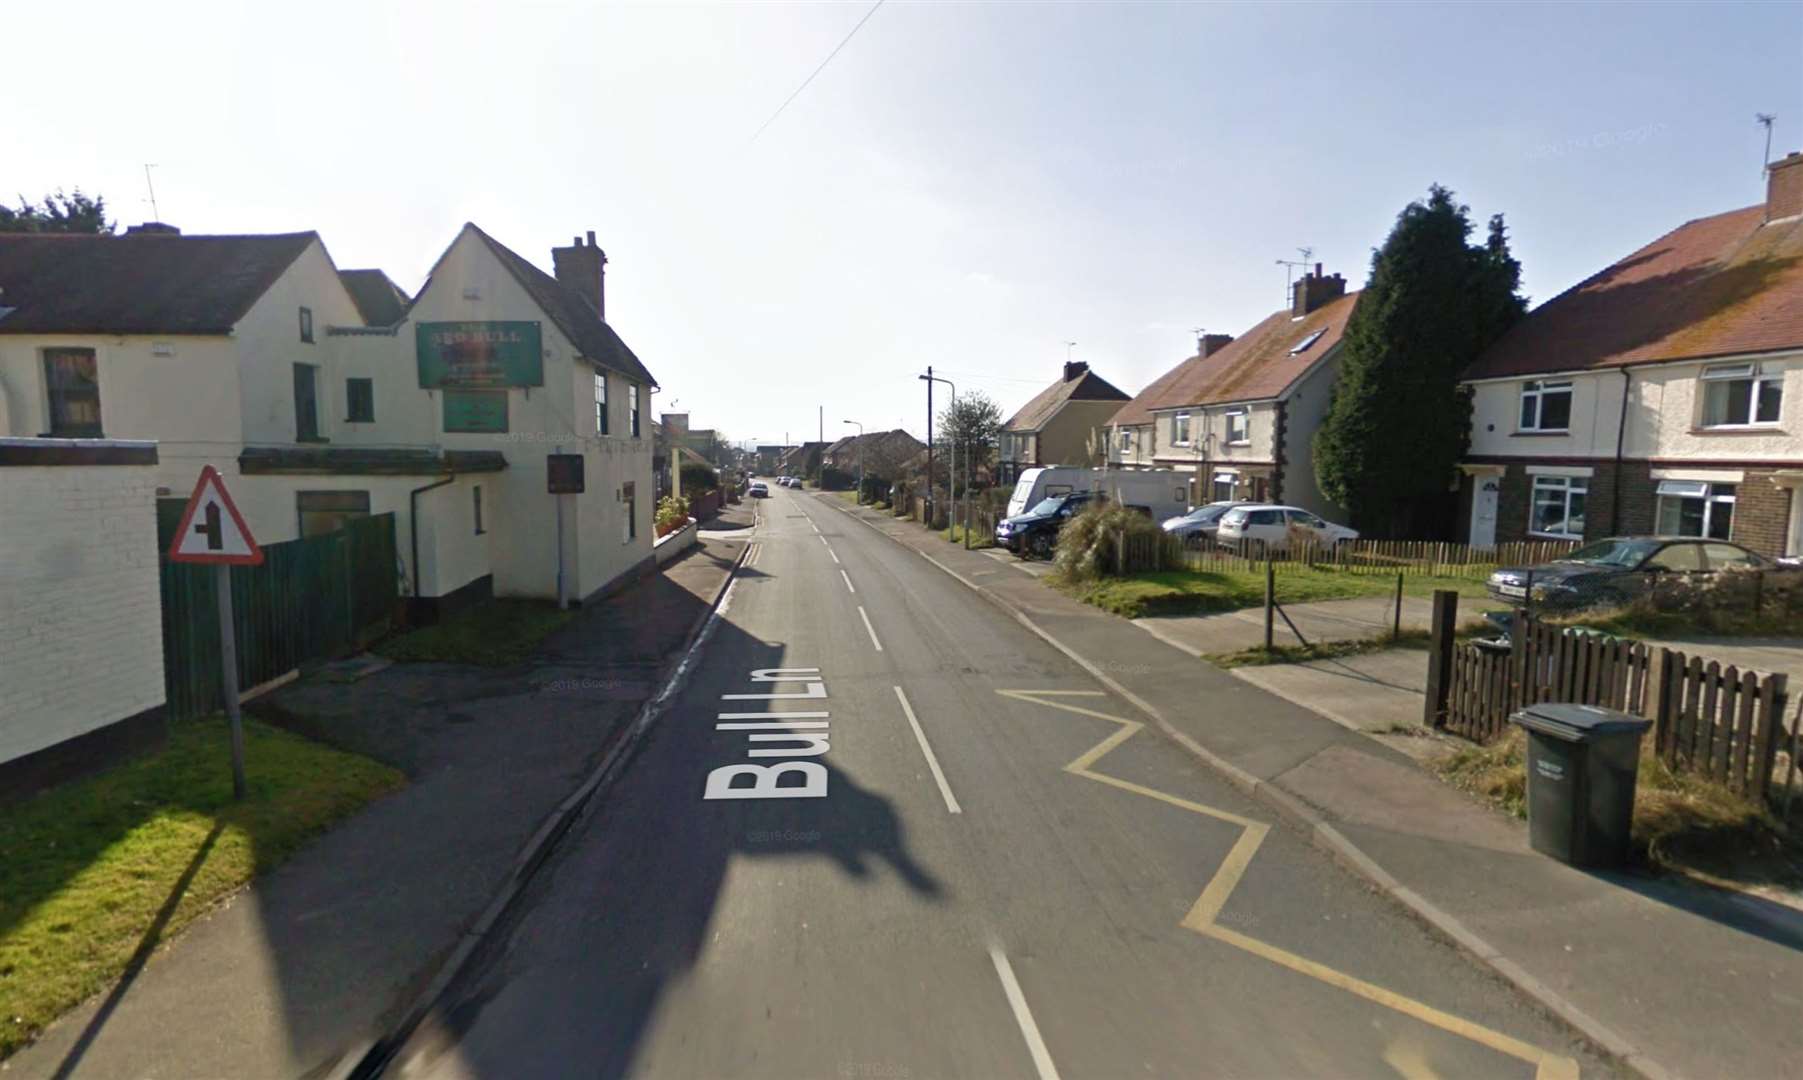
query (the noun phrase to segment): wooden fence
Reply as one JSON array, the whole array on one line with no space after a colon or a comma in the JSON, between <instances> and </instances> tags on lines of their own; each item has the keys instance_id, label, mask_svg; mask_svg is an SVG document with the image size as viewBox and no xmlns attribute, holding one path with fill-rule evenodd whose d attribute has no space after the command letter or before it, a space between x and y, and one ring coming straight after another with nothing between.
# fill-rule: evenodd
<instances>
[{"instance_id":1,"label":"wooden fence","mask_svg":"<svg viewBox=\"0 0 1803 1080\"><path fill-rule=\"evenodd\" d=\"M1780 746L1796 743L1785 723L1786 675L1764 674L1662 648L1551 625L1524 616L1516 621L1507 651L1448 640L1456 618L1437 610L1427 705L1429 724L1483 743L1505 732L1510 714L1524 707L1543 702L1567 702L1611 708L1653 720L1654 749L1666 764L1725 784L1733 790L1761 798L1771 794L1774 766ZM1457 612L1450 593L1440 593L1434 602Z\"/></svg>"}]
</instances>

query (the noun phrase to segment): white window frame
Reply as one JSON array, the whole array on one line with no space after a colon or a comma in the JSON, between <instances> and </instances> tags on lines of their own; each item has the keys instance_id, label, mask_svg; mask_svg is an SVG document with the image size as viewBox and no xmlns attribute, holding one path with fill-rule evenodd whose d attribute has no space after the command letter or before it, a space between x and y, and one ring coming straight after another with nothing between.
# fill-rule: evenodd
<instances>
[{"instance_id":1,"label":"white window frame","mask_svg":"<svg viewBox=\"0 0 1803 1080\"><path fill-rule=\"evenodd\" d=\"M1122 427L1119 432L1119 440L1118 449L1124 453L1131 452L1133 448L1133 429L1129 427Z\"/></svg>"},{"instance_id":2,"label":"white window frame","mask_svg":"<svg viewBox=\"0 0 1803 1080\"><path fill-rule=\"evenodd\" d=\"M1704 369L1699 378L1698 399L1698 427L1710 430L1726 430L1772 428L1778 425L1782 417L1784 371L1766 371L1757 363L1713 365ZM1747 420L1742 422L1729 421L1710 424L1708 417L1708 398L1709 384L1738 382L1742 380L1749 381L1748 408ZM1769 420L1758 420L1758 414L1762 387L1768 383L1776 385L1779 393L1779 417Z\"/></svg>"},{"instance_id":3,"label":"white window frame","mask_svg":"<svg viewBox=\"0 0 1803 1080\"><path fill-rule=\"evenodd\" d=\"M1529 535L1553 538L1583 540L1583 533L1570 531L1571 514L1570 510L1572 494L1582 494L1588 503L1588 476L1567 476L1543 473L1531 475L1528 530ZM1544 531L1535 528L1539 492L1543 487L1550 492L1556 490L1563 493L1563 508L1562 529L1558 531Z\"/></svg>"},{"instance_id":4,"label":"white window frame","mask_svg":"<svg viewBox=\"0 0 1803 1080\"><path fill-rule=\"evenodd\" d=\"M1660 524L1665 518L1664 508L1668 500L1682 501L1693 499L1703 502L1702 532L1694 535L1674 531L1670 534L1699 540L1720 542L1731 539L1733 514L1739 486L1731 483L1716 483L1697 481L1660 480L1656 488L1655 531L1665 535L1665 531ZM1711 534L1710 527L1718 507L1728 507L1730 537L1716 537Z\"/></svg>"},{"instance_id":5,"label":"white window frame","mask_svg":"<svg viewBox=\"0 0 1803 1080\"><path fill-rule=\"evenodd\" d=\"M1226 436L1226 446L1250 446L1250 410L1245 408L1229 409L1225 414ZM1239 429L1236 436L1236 420Z\"/></svg>"},{"instance_id":6,"label":"white window frame","mask_svg":"<svg viewBox=\"0 0 1803 1080\"><path fill-rule=\"evenodd\" d=\"M610 434L609 427L607 391L605 374L597 371L594 376L596 407L596 434L605 436Z\"/></svg>"},{"instance_id":7,"label":"white window frame","mask_svg":"<svg viewBox=\"0 0 1803 1080\"><path fill-rule=\"evenodd\" d=\"M1188 411L1174 413L1173 420L1173 446L1191 446L1191 434L1192 414Z\"/></svg>"},{"instance_id":8,"label":"white window frame","mask_svg":"<svg viewBox=\"0 0 1803 1080\"><path fill-rule=\"evenodd\" d=\"M628 383L629 395L629 428L631 437L636 438L641 437L640 407L641 400L640 389L638 383Z\"/></svg>"},{"instance_id":9,"label":"white window frame","mask_svg":"<svg viewBox=\"0 0 1803 1080\"><path fill-rule=\"evenodd\" d=\"M1569 433L1575 398L1573 379L1526 380L1521 386L1517 412L1518 431L1544 433ZM1553 393L1564 393L1568 399L1566 424L1561 427L1545 427L1541 422L1544 410L1544 398ZM1533 422L1529 423L1523 421L1523 408L1530 400L1533 404Z\"/></svg>"}]
</instances>

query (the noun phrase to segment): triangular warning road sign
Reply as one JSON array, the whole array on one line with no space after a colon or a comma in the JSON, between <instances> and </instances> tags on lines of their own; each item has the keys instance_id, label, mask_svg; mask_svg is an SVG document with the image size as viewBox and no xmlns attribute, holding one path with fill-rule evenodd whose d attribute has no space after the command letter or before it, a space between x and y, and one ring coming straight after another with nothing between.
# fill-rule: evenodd
<instances>
[{"instance_id":1,"label":"triangular warning road sign","mask_svg":"<svg viewBox=\"0 0 1803 1080\"><path fill-rule=\"evenodd\" d=\"M180 562L243 565L260 565L264 556L230 497L217 470L209 465L204 467L184 512L168 553L171 561Z\"/></svg>"}]
</instances>

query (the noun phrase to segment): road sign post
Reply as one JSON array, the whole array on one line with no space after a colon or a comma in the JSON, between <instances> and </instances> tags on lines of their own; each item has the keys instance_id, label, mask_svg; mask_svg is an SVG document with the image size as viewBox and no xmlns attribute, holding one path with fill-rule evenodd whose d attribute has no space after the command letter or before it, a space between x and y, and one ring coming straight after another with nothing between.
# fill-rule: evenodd
<instances>
[{"instance_id":1,"label":"road sign post","mask_svg":"<svg viewBox=\"0 0 1803 1080\"><path fill-rule=\"evenodd\" d=\"M231 572L234 565L260 565L265 559L224 485L219 473L211 465L204 467L186 507L168 553L171 561L214 565L220 640L219 646L222 692L230 734L234 799L243 800L247 792L244 745L240 707Z\"/></svg>"}]
</instances>

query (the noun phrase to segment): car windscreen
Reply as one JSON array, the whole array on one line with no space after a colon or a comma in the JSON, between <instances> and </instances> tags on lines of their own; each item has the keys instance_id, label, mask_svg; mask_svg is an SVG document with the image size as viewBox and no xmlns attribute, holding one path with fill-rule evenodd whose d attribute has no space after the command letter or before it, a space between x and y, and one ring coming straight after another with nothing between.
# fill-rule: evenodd
<instances>
[{"instance_id":1,"label":"car windscreen","mask_svg":"<svg viewBox=\"0 0 1803 1080\"><path fill-rule=\"evenodd\" d=\"M1065 496L1045 498L1029 510L1028 514L1048 516L1056 512L1066 500Z\"/></svg>"},{"instance_id":2,"label":"car windscreen","mask_svg":"<svg viewBox=\"0 0 1803 1080\"><path fill-rule=\"evenodd\" d=\"M1193 509L1184 518L1189 521L1204 523L1209 523L1217 520L1228 511L1229 507L1225 505L1211 504Z\"/></svg>"},{"instance_id":3,"label":"car windscreen","mask_svg":"<svg viewBox=\"0 0 1803 1080\"><path fill-rule=\"evenodd\" d=\"M1600 541L1578 549L1563 557L1559 561L1625 568L1633 567L1659 546L1658 542L1649 540L1617 540Z\"/></svg>"}]
</instances>

